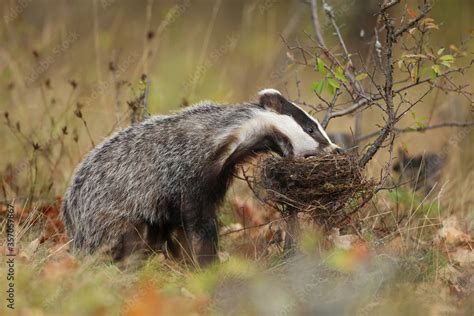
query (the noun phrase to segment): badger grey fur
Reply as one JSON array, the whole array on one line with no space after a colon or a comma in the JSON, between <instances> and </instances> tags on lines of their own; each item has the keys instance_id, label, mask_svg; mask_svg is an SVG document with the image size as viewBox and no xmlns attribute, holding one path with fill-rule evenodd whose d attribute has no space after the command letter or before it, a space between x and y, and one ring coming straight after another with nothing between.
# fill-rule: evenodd
<instances>
[{"instance_id":1,"label":"badger grey fur","mask_svg":"<svg viewBox=\"0 0 474 316\"><path fill-rule=\"evenodd\" d=\"M72 239L73 249L93 253L103 247L109 250L115 259L119 259L137 250L160 250L165 245L172 254L179 255L182 248L187 254L194 253L201 264L215 259L218 243L218 231L216 211L226 192L236 166L255 154L265 151L273 151L283 156L300 155L312 155L322 150L331 151L338 148L329 139L318 123L295 105L285 99L275 90L268 89L261 92L259 105L250 103L231 106L219 106L209 103L203 103L169 116L157 116L118 132L91 151L76 170L63 202L62 213L68 236Z\"/></svg>"}]
</instances>

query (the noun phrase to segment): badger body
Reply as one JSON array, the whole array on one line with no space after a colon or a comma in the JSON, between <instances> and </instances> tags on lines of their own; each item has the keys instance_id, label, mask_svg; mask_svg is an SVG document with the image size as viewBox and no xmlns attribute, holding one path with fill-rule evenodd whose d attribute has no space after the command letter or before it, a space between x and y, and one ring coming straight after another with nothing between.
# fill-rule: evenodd
<instances>
[{"instance_id":1,"label":"badger body","mask_svg":"<svg viewBox=\"0 0 474 316\"><path fill-rule=\"evenodd\" d=\"M210 262L216 257L218 242L217 209L225 194L236 166L256 154L266 151L272 151L283 156L307 156L337 148L330 140L317 122L295 105L285 99L276 90L264 90L260 95L260 104L249 103L230 106L220 106L209 103L200 104L168 116L157 116L118 132L91 151L77 169L64 198L62 213L68 235L72 240L73 248L91 254L102 248L108 249L116 260L138 250L159 251L164 245L174 255L184 252L189 256L195 255L200 263Z\"/></svg>"}]
</instances>

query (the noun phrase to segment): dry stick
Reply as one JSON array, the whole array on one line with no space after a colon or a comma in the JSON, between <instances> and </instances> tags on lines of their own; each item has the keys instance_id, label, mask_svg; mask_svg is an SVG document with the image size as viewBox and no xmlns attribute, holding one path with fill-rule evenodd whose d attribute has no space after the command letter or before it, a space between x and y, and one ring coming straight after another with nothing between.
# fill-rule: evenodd
<instances>
[{"instance_id":1,"label":"dry stick","mask_svg":"<svg viewBox=\"0 0 474 316\"><path fill-rule=\"evenodd\" d=\"M335 17L331 7L324 1L323 2L323 6L326 14L330 20L331 23L335 31L338 38L340 44L343 50L345 59L352 64L351 58L341 34L340 30L335 20Z\"/></svg>"},{"instance_id":2,"label":"dry stick","mask_svg":"<svg viewBox=\"0 0 474 316\"><path fill-rule=\"evenodd\" d=\"M317 14L317 5L316 0L311 0L311 6L313 25L314 31L316 35L316 40L319 48L323 51L324 55L328 58L330 62L336 64L342 68L345 69L345 68L326 46L322 35L321 30L319 18ZM325 68L334 75L334 73L330 66ZM350 94L352 95L343 82L343 84ZM348 76L348 72L349 71L345 70L346 76ZM354 87L352 88L356 91Z\"/></svg>"},{"instance_id":3,"label":"dry stick","mask_svg":"<svg viewBox=\"0 0 474 316\"><path fill-rule=\"evenodd\" d=\"M388 116L387 122L386 124L379 133L379 135L374 142L368 149L359 161L359 165L363 167L370 161L386 139L392 132L395 121L395 117L393 99L393 48L396 39L394 35L394 27L391 21L387 15L383 13L384 22L386 31L386 44L385 53L386 57L385 66L385 85L384 89L385 95L384 97L386 105L386 112Z\"/></svg>"},{"instance_id":4,"label":"dry stick","mask_svg":"<svg viewBox=\"0 0 474 316\"><path fill-rule=\"evenodd\" d=\"M115 108L116 120L116 124L119 124L120 118L120 92L121 88L118 79L115 65L118 65L118 60L117 55L114 51L114 55L112 63L109 68L111 72L114 85L115 99Z\"/></svg>"},{"instance_id":5,"label":"dry stick","mask_svg":"<svg viewBox=\"0 0 474 316\"><path fill-rule=\"evenodd\" d=\"M338 97L341 93L340 93L339 89L336 89L333 99L329 105L325 115L321 124L324 129L326 129L328 124L331 117L332 112Z\"/></svg>"},{"instance_id":6,"label":"dry stick","mask_svg":"<svg viewBox=\"0 0 474 316\"><path fill-rule=\"evenodd\" d=\"M335 31L339 41L344 53L344 56L350 67L344 67L344 72L346 76L349 80L353 89L356 94L364 94L362 86L356 81L353 73L354 69L353 63L350 57L350 54L347 48L339 28L335 20L335 16L333 11L331 7L323 0L323 5L325 12L329 19Z\"/></svg>"},{"instance_id":7,"label":"dry stick","mask_svg":"<svg viewBox=\"0 0 474 316\"><path fill-rule=\"evenodd\" d=\"M398 4L399 2L400 4L400 0L392 0L391 2L386 4L385 6L381 8L381 12L379 13L383 13L384 12L390 8Z\"/></svg>"},{"instance_id":8,"label":"dry stick","mask_svg":"<svg viewBox=\"0 0 474 316\"><path fill-rule=\"evenodd\" d=\"M241 228L233 230L232 230L222 233L219 235L220 237L228 235L234 233L251 229L259 228L265 226L273 224L273 223L281 221L287 218L289 216L283 216L280 218L276 219L260 224L252 226L248 226Z\"/></svg>"},{"instance_id":9,"label":"dry stick","mask_svg":"<svg viewBox=\"0 0 474 316\"><path fill-rule=\"evenodd\" d=\"M374 30L374 34L370 41L369 50L364 64L363 65L364 69L369 63L372 58L376 44L378 40L378 27L382 19L381 13L389 9L391 7L399 3L401 0L395 0L390 3L386 4L381 10L382 11L378 15ZM354 140L360 138L363 119L363 111L356 111L355 116L355 121ZM374 59L374 60L376 64L376 59ZM367 73L369 72L367 69Z\"/></svg>"},{"instance_id":10,"label":"dry stick","mask_svg":"<svg viewBox=\"0 0 474 316\"><path fill-rule=\"evenodd\" d=\"M148 105L149 95L151 83L150 79L147 78L146 80L146 84L144 93L143 102L143 111L144 111L142 119L147 119L150 115L148 111Z\"/></svg>"},{"instance_id":11,"label":"dry stick","mask_svg":"<svg viewBox=\"0 0 474 316\"><path fill-rule=\"evenodd\" d=\"M148 36L150 29L154 0L148 0L147 6L146 9L146 27L144 39L143 58L143 71L144 75L149 73L148 61L150 53L149 43L150 39Z\"/></svg>"},{"instance_id":12,"label":"dry stick","mask_svg":"<svg viewBox=\"0 0 474 316\"><path fill-rule=\"evenodd\" d=\"M417 17L407 24L401 27L401 28L394 32L393 36L396 39L412 28L417 25L419 21L427 15L432 8L429 4L428 0L424 0L424 5L422 11Z\"/></svg>"},{"instance_id":13,"label":"dry stick","mask_svg":"<svg viewBox=\"0 0 474 316\"><path fill-rule=\"evenodd\" d=\"M313 27L315 32L315 36L318 43L321 47L326 47L321 31L321 30L318 13L317 12L317 0L311 0L311 12L313 24Z\"/></svg>"},{"instance_id":14,"label":"dry stick","mask_svg":"<svg viewBox=\"0 0 474 316\"><path fill-rule=\"evenodd\" d=\"M339 64L331 54L326 47L321 31L320 21L317 12L317 0L311 0L311 11L314 31L316 40L318 44L323 51L326 56L333 62ZM332 112L332 109L327 112L324 120L326 126L332 118L349 114L355 111L361 107L367 104L371 103L371 99L364 97L350 107L346 109L340 111ZM332 11L326 10L327 14L330 19L333 26L338 34L339 41L345 52L346 56L351 63L348 51L342 38L341 34L337 25L334 18ZM352 74L346 68L345 72L346 76L350 79L355 92L359 91L357 87L358 85L355 80Z\"/></svg>"},{"instance_id":15,"label":"dry stick","mask_svg":"<svg viewBox=\"0 0 474 316\"><path fill-rule=\"evenodd\" d=\"M404 129L397 128L393 128L393 130L397 133L421 132L423 132L429 130L448 127L462 127L460 128L474 126L474 121L468 121L466 122L447 122L428 126L413 128L402 128ZM374 132L369 134L368 134L356 139L356 142L360 142L371 138L374 137L380 133L378 132Z\"/></svg>"},{"instance_id":16,"label":"dry stick","mask_svg":"<svg viewBox=\"0 0 474 316\"><path fill-rule=\"evenodd\" d=\"M99 84L102 83L102 74L100 69L101 61L100 49L99 30L99 25L98 12L97 1L99 0L92 0L93 4L93 12L94 16L93 18L94 40L95 57L96 65L96 71L97 79ZM106 104L104 92L100 94L101 98L101 102L104 107Z\"/></svg>"},{"instance_id":17,"label":"dry stick","mask_svg":"<svg viewBox=\"0 0 474 316\"><path fill-rule=\"evenodd\" d=\"M324 5L324 9L326 14L330 20L331 23L335 31L339 41L344 53L344 56L348 64L348 67L343 67L345 76L349 79L353 90L352 94L356 94L355 98L352 99L357 99L363 97L365 93L363 88L361 84L355 79L354 72L354 65L351 58L348 50L339 28L336 22L334 13L331 7L323 0Z\"/></svg>"},{"instance_id":18,"label":"dry stick","mask_svg":"<svg viewBox=\"0 0 474 316\"><path fill-rule=\"evenodd\" d=\"M92 137L86 121L83 116L81 112L80 111L76 113L78 114L74 114L83 122L84 125L89 138L93 148L94 146L95 148L95 144Z\"/></svg>"}]
</instances>

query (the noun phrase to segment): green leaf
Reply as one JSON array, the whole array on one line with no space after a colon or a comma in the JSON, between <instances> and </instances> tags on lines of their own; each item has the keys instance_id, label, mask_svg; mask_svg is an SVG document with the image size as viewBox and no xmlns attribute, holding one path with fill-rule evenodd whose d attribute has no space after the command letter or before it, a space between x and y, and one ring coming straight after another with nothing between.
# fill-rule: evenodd
<instances>
[{"instance_id":1,"label":"green leaf","mask_svg":"<svg viewBox=\"0 0 474 316\"><path fill-rule=\"evenodd\" d=\"M440 59L441 61L454 62L454 56L449 54L445 55L444 55L440 57Z\"/></svg>"},{"instance_id":2,"label":"green leaf","mask_svg":"<svg viewBox=\"0 0 474 316\"><path fill-rule=\"evenodd\" d=\"M403 65L403 61L401 58L398 62L398 65L399 69L402 69Z\"/></svg>"},{"instance_id":3,"label":"green leaf","mask_svg":"<svg viewBox=\"0 0 474 316\"><path fill-rule=\"evenodd\" d=\"M433 81L434 80L441 74L441 70L439 65L436 64L431 66L430 77Z\"/></svg>"},{"instance_id":4,"label":"green leaf","mask_svg":"<svg viewBox=\"0 0 474 316\"><path fill-rule=\"evenodd\" d=\"M335 77L339 80L343 82L348 82L348 79L345 77L344 72L342 68L338 66L339 67L336 67L335 73Z\"/></svg>"},{"instance_id":5,"label":"green leaf","mask_svg":"<svg viewBox=\"0 0 474 316\"><path fill-rule=\"evenodd\" d=\"M440 69L439 65L432 65L431 69L433 70L436 75L439 75L441 73L441 69Z\"/></svg>"},{"instance_id":6,"label":"green leaf","mask_svg":"<svg viewBox=\"0 0 474 316\"><path fill-rule=\"evenodd\" d=\"M419 128L425 128L426 127L424 123L420 121L417 121L416 123Z\"/></svg>"},{"instance_id":7,"label":"green leaf","mask_svg":"<svg viewBox=\"0 0 474 316\"><path fill-rule=\"evenodd\" d=\"M426 55L422 54L406 54L401 58L408 58L406 59L411 58L411 59L426 58L424 59L429 58Z\"/></svg>"},{"instance_id":8,"label":"green leaf","mask_svg":"<svg viewBox=\"0 0 474 316\"><path fill-rule=\"evenodd\" d=\"M330 95L334 95L335 93L335 88L332 86L328 84L327 87L327 89Z\"/></svg>"},{"instance_id":9,"label":"green leaf","mask_svg":"<svg viewBox=\"0 0 474 316\"><path fill-rule=\"evenodd\" d=\"M337 81L333 78L328 78L327 81L327 88L330 94L333 95L336 93L336 88L337 90L340 86L339 82Z\"/></svg>"},{"instance_id":10,"label":"green leaf","mask_svg":"<svg viewBox=\"0 0 474 316\"><path fill-rule=\"evenodd\" d=\"M411 112L411 115L413 119L415 122L415 123L418 127L419 128L425 128L425 125L423 121L425 118L425 120L428 118L422 117L417 117L415 112Z\"/></svg>"},{"instance_id":11,"label":"green leaf","mask_svg":"<svg viewBox=\"0 0 474 316\"><path fill-rule=\"evenodd\" d=\"M318 72L320 72L323 77L326 73L325 65L322 59L318 57L317 60L317 66Z\"/></svg>"},{"instance_id":12,"label":"green leaf","mask_svg":"<svg viewBox=\"0 0 474 316\"><path fill-rule=\"evenodd\" d=\"M320 81L313 83L311 87L312 91L316 92L319 95L321 95L324 88L324 86L325 80L320 80Z\"/></svg>"},{"instance_id":13,"label":"green leaf","mask_svg":"<svg viewBox=\"0 0 474 316\"><path fill-rule=\"evenodd\" d=\"M368 77L368 74L366 73L361 73L357 75L355 79L358 81L360 81Z\"/></svg>"},{"instance_id":14,"label":"green leaf","mask_svg":"<svg viewBox=\"0 0 474 316\"><path fill-rule=\"evenodd\" d=\"M329 85L333 87L334 88L339 89L340 87L340 86L339 82L338 82L332 78L328 78L327 80Z\"/></svg>"},{"instance_id":15,"label":"green leaf","mask_svg":"<svg viewBox=\"0 0 474 316\"><path fill-rule=\"evenodd\" d=\"M440 63L448 68L450 68L452 65L452 63L447 61L443 61Z\"/></svg>"},{"instance_id":16,"label":"green leaf","mask_svg":"<svg viewBox=\"0 0 474 316\"><path fill-rule=\"evenodd\" d=\"M411 78L413 82L416 82L418 78L418 69L417 67L413 67L410 72Z\"/></svg>"}]
</instances>

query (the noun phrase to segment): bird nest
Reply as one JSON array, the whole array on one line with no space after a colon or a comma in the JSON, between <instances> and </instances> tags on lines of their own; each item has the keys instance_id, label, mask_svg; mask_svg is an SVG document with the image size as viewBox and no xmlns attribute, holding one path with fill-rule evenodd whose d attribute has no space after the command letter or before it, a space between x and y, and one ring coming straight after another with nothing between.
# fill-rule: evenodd
<instances>
[{"instance_id":1,"label":"bird nest","mask_svg":"<svg viewBox=\"0 0 474 316\"><path fill-rule=\"evenodd\" d=\"M249 184L258 198L284 212L296 211L309 213L314 221L328 228L340 226L349 220L373 195L374 182L365 178L362 170L359 166L355 154L350 153L346 154L328 154L306 158L284 158L272 155L258 159L253 177L247 177Z\"/></svg>"}]
</instances>

